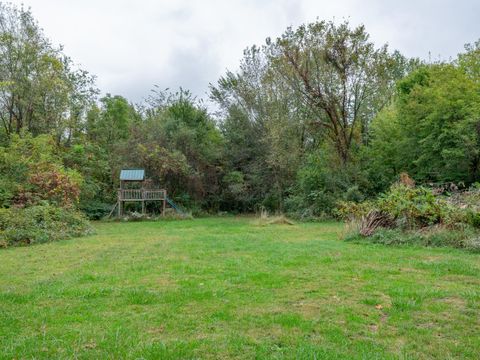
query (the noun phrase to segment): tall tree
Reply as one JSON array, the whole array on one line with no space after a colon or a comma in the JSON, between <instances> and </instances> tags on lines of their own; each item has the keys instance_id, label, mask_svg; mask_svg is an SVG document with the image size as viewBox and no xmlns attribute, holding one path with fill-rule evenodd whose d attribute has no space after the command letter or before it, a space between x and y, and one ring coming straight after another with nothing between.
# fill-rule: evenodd
<instances>
[{"instance_id":1,"label":"tall tree","mask_svg":"<svg viewBox=\"0 0 480 360\"><path fill-rule=\"evenodd\" d=\"M221 171L222 147L222 137L214 122L205 109L189 92L181 90L176 93L158 92L158 98L152 98L144 111L144 119L130 128L130 135L121 154L125 163L131 166L140 166L145 168L152 179L166 187L176 199L182 203L210 209L216 207L218 203L219 185L219 175Z\"/></svg>"},{"instance_id":2,"label":"tall tree","mask_svg":"<svg viewBox=\"0 0 480 360\"><path fill-rule=\"evenodd\" d=\"M135 109L124 97L117 95L113 96L108 94L100 100L101 109L98 109L97 105L93 105L90 109L87 115L87 123L88 137L101 145L111 153L118 142L124 141L128 138L131 125L140 118Z\"/></svg>"},{"instance_id":3,"label":"tall tree","mask_svg":"<svg viewBox=\"0 0 480 360\"><path fill-rule=\"evenodd\" d=\"M459 66L466 74L469 78L476 82L477 85L480 86L480 39L472 44L466 44L464 53L459 54L458 58L456 62Z\"/></svg>"},{"instance_id":4,"label":"tall tree","mask_svg":"<svg viewBox=\"0 0 480 360\"><path fill-rule=\"evenodd\" d=\"M368 139L368 127L371 119L389 101L394 89L395 80L404 75L407 62L399 53L390 54L386 46L376 49L362 25L351 29L348 21L336 26L333 22L322 21L300 26L297 30L288 29L276 42L267 42L267 49L272 65L271 70L282 77L310 111L313 117L311 123L315 126L332 142L341 161L347 163L352 145Z\"/></svg>"},{"instance_id":5,"label":"tall tree","mask_svg":"<svg viewBox=\"0 0 480 360\"><path fill-rule=\"evenodd\" d=\"M241 132L252 128L248 142L236 142L238 150L233 152L234 147L229 147L226 152L231 167L227 172L240 172L242 176L231 176L230 181L243 181L243 187L257 203L281 210L285 200L295 192L306 192L302 196L309 199L319 199L316 194L329 192L329 207L336 197L359 188L359 167L348 163L357 161L358 157L355 153L363 145L368 143L370 120L391 100L395 87L395 82L416 66L416 61L407 60L397 52L390 53L386 46L376 49L362 26L352 29L348 23L336 25L332 22L317 22L300 27L296 30L289 29L275 41L268 39L263 47L254 46L245 50L238 73L229 72L211 87L211 97L220 107L220 118L226 139L235 138L230 131ZM342 172L333 189L324 189L332 183L324 180ZM235 161L233 157L253 153L247 161ZM313 179L308 181L308 186L299 186L299 177ZM233 126L240 120L249 122L243 129ZM320 174L314 168L321 165L329 167ZM254 146L254 150L241 149L247 146Z\"/></svg>"},{"instance_id":6,"label":"tall tree","mask_svg":"<svg viewBox=\"0 0 480 360\"><path fill-rule=\"evenodd\" d=\"M82 127L83 116L86 109L96 94L96 90L93 85L93 77L84 71L75 70L71 60L62 53L61 47L55 48L45 36L35 20L29 10L9 4L0 3L0 119L4 133L8 136L14 133L20 133L24 128L35 135L46 133L52 133L58 141L65 138L69 140L74 132Z\"/></svg>"},{"instance_id":7,"label":"tall tree","mask_svg":"<svg viewBox=\"0 0 480 360\"><path fill-rule=\"evenodd\" d=\"M227 172L240 172L246 189L250 195L241 197L250 199L248 207L252 210L252 203L261 204L271 208L282 208L284 195L291 186L306 143L305 109L282 79L270 72L270 64L264 48L259 48L254 46L245 50L239 73L229 72L219 80L216 86L211 85L211 98L221 107L220 123L228 143L226 150L229 168ZM239 135L248 132L245 140L239 139ZM237 175L230 179L239 179Z\"/></svg>"},{"instance_id":8,"label":"tall tree","mask_svg":"<svg viewBox=\"0 0 480 360\"><path fill-rule=\"evenodd\" d=\"M441 63L423 66L399 82L396 101L374 121L373 139L370 149L373 161L371 165L376 172L388 175L390 181L402 171L406 171L417 180L423 182L463 182L467 184L480 180L480 95L477 79L454 63Z\"/></svg>"}]
</instances>

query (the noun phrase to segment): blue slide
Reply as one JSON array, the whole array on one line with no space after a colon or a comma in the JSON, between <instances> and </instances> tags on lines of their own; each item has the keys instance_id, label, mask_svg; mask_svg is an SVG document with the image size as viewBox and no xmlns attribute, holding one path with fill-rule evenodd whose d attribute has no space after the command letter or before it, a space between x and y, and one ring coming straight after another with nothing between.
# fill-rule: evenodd
<instances>
[{"instance_id":1,"label":"blue slide","mask_svg":"<svg viewBox=\"0 0 480 360\"><path fill-rule=\"evenodd\" d=\"M186 216L185 212L180 209L170 198L166 197L166 200L169 205L178 213L183 216Z\"/></svg>"}]
</instances>

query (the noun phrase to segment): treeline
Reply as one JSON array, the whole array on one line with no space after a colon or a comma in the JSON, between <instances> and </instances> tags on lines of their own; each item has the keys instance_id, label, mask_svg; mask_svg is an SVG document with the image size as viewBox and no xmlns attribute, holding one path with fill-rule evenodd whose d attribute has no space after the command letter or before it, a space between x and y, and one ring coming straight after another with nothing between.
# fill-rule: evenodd
<instances>
[{"instance_id":1,"label":"treeline","mask_svg":"<svg viewBox=\"0 0 480 360\"><path fill-rule=\"evenodd\" d=\"M210 100L218 111L209 112L204 103L182 89L175 93L155 89L143 104L132 105L122 96L107 95L99 99L93 76L77 68L68 57L48 40L28 10L2 4L0 8L0 208L27 208L45 202L58 206L79 208L92 218L99 218L108 213L115 201L119 169L129 167L145 168L150 178L167 189L177 202L194 212L251 212L261 208L293 214L302 218L330 215L339 201L361 201L385 190L404 171L420 183L456 182L467 186L479 180L480 153L480 42L466 47L465 52L452 61L431 64L405 57L398 52L374 45L363 26L353 27L348 23L318 22L287 30L277 40L267 39L265 46L246 48L238 72L228 72L210 87Z\"/></svg>"},{"instance_id":2,"label":"treeline","mask_svg":"<svg viewBox=\"0 0 480 360\"><path fill-rule=\"evenodd\" d=\"M453 61L428 64L416 59L408 59L397 52L389 52L386 46L375 48L363 26L351 28L348 23L317 22L294 29L289 29L275 41L267 39L265 46L246 49L239 72L229 72L212 87L212 97L222 109L220 125L225 143L224 189L231 189L228 204L230 210L240 209L249 211L259 204L271 209L295 214L301 217L329 215L339 201L361 201L381 193L405 171L420 184L452 182L467 186L479 180L480 120L480 42L469 46Z\"/></svg>"}]
</instances>

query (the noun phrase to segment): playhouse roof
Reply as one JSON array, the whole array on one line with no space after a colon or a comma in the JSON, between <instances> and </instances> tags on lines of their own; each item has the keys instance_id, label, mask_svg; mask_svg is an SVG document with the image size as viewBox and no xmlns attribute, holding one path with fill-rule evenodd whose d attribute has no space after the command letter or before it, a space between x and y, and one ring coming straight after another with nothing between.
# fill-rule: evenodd
<instances>
[{"instance_id":1,"label":"playhouse roof","mask_svg":"<svg viewBox=\"0 0 480 360\"><path fill-rule=\"evenodd\" d=\"M145 178L145 170L143 169L122 169L120 173L120 180L123 181L143 181Z\"/></svg>"}]
</instances>

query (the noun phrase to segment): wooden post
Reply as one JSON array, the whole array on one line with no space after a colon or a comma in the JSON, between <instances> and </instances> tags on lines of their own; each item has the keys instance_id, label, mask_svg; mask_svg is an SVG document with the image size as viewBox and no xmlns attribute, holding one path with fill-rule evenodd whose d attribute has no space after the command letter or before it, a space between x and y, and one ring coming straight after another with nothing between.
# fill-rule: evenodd
<instances>
[{"instance_id":1,"label":"wooden post","mask_svg":"<svg viewBox=\"0 0 480 360\"><path fill-rule=\"evenodd\" d=\"M123 210L122 195L123 185L123 181L120 181L120 188L118 191L118 217L120 218L123 214Z\"/></svg>"},{"instance_id":2,"label":"wooden post","mask_svg":"<svg viewBox=\"0 0 480 360\"><path fill-rule=\"evenodd\" d=\"M118 205L117 212L117 216L120 217L121 215L121 191L119 188L117 195L117 207Z\"/></svg>"},{"instance_id":3,"label":"wooden post","mask_svg":"<svg viewBox=\"0 0 480 360\"><path fill-rule=\"evenodd\" d=\"M163 216L165 216L166 204L166 199L167 195L166 190L164 190L163 203L162 217Z\"/></svg>"},{"instance_id":4,"label":"wooden post","mask_svg":"<svg viewBox=\"0 0 480 360\"><path fill-rule=\"evenodd\" d=\"M119 199L118 206L118 217L121 217L123 214L123 202L120 200Z\"/></svg>"},{"instance_id":5,"label":"wooden post","mask_svg":"<svg viewBox=\"0 0 480 360\"><path fill-rule=\"evenodd\" d=\"M142 215L145 215L145 192L144 183L142 183L141 192L142 211Z\"/></svg>"}]
</instances>

